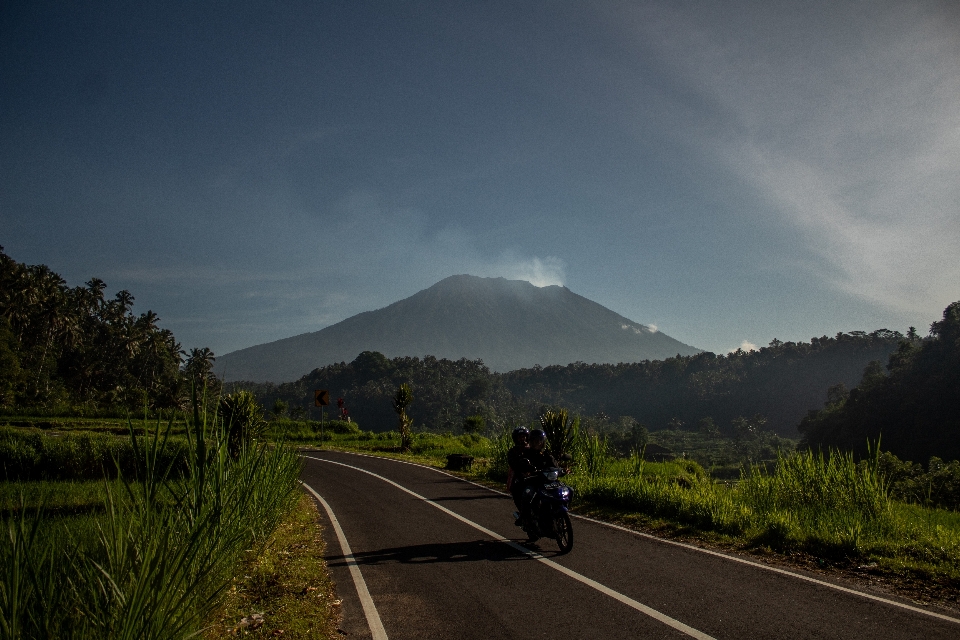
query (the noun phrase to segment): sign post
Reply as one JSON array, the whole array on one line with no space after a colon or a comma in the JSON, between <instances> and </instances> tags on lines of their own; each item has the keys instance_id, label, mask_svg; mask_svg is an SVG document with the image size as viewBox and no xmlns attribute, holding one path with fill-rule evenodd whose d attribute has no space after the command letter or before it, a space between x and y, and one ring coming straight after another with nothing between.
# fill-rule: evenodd
<instances>
[{"instance_id":1,"label":"sign post","mask_svg":"<svg viewBox=\"0 0 960 640\"><path fill-rule=\"evenodd\" d=\"M324 434L324 406L329 405L329 394L327 389L317 389L314 393L315 406L320 407L321 411L321 437L320 441L322 447Z\"/></svg>"}]
</instances>

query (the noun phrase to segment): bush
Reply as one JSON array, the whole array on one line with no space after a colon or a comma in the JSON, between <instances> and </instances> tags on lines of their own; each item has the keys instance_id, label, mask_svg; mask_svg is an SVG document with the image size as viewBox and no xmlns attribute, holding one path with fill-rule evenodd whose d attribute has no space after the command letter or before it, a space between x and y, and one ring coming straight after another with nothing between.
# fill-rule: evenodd
<instances>
[{"instance_id":1,"label":"bush","mask_svg":"<svg viewBox=\"0 0 960 640\"><path fill-rule=\"evenodd\" d=\"M483 415L471 415L464 419L462 427L465 434L478 434L483 433L486 429L486 421Z\"/></svg>"},{"instance_id":2,"label":"bush","mask_svg":"<svg viewBox=\"0 0 960 640\"><path fill-rule=\"evenodd\" d=\"M323 429L327 431L340 435L355 434L360 434L361 429L358 423L339 420L324 421ZM319 432L320 428L320 423L314 423L314 429Z\"/></svg>"},{"instance_id":3,"label":"bush","mask_svg":"<svg viewBox=\"0 0 960 640\"><path fill-rule=\"evenodd\" d=\"M921 465L902 461L891 453L885 451L879 459L880 470L890 485L891 496L901 501L956 510L960 510L960 460L946 463L936 457L930 459L927 470Z\"/></svg>"},{"instance_id":4,"label":"bush","mask_svg":"<svg viewBox=\"0 0 960 640\"><path fill-rule=\"evenodd\" d=\"M227 432L228 446L231 456L237 459L241 450L251 444L253 440L261 436L266 426L263 416L263 410L251 392L243 390L236 393L221 397L218 407L218 416Z\"/></svg>"}]
</instances>

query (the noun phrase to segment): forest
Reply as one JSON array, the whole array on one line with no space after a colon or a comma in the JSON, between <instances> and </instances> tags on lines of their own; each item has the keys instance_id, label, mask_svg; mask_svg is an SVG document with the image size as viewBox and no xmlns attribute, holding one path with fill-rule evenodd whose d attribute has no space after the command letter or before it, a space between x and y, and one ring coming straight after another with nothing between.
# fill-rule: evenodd
<instances>
[{"instance_id":1,"label":"forest","mask_svg":"<svg viewBox=\"0 0 960 640\"><path fill-rule=\"evenodd\" d=\"M416 396L410 414L424 430L459 432L470 416L481 416L488 425L526 423L535 420L544 407L566 407L606 431L627 430L638 423L651 430L695 431L718 436L735 436L739 425L796 438L798 422L812 409L820 407L829 388L838 384L855 384L867 363L887 358L902 341L918 341L914 331L906 337L895 331L879 330L871 333L857 332L813 339L810 343L774 342L769 346L750 352L737 351L726 356L709 353L619 365L574 363L566 366L537 367L500 374L492 372L480 361L408 357L388 359L378 352L363 352L352 363L339 363L319 368L297 381L283 384L231 383L227 387L252 390L268 408L278 400L303 417L315 388L324 388L343 400L354 419L376 432L392 428L395 418L389 400L399 383L410 383Z\"/></svg>"},{"instance_id":2,"label":"forest","mask_svg":"<svg viewBox=\"0 0 960 640\"><path fill-rule=\"evenodd\" d=\"M840 385L830 388L826 404L822 409L810 412L799 425L805 447L830 448L866 453L868 442L876 443L903 459L925 461L932 456L947 460L960 459L960 302L954 302L945 309L942 319L932 324L929 339L901 342L884 368L877 361L868 366L859 385L849 390Z\"/></svg>"},{"instance_id":3,"label":"forest","mask_svg":"<svg viewBox=\"0 0 960 640\"><path fill-rule=\"evenodd\" d=\"M158 327L159 315L149 310L137 316L131 312L135 296L123 289L110 298L105 294L106 282L92 277L84 286L68 287L62 277L44 265L28 265L17 262L0 248L0 410L89 415L123 414L132 411L172 409L186 405L192 378L216 389L216 381L210 374L214 355L207 347L184 352L171 331Z\"/></svg>"}]
</instances>

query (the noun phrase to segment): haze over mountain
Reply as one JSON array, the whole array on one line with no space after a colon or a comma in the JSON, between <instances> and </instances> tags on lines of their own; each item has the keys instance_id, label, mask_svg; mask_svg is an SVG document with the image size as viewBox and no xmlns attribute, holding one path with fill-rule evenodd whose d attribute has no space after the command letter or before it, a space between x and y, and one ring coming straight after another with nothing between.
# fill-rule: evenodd
<instances>
[{"instance_id":1,"label":"haze over mountain","mask_svg":"<svg viewBox=\"0 0 960 640\"><path fill-rule=\"evenodd\" d=\"M611 363L662 359L677 355L694 355L700 350L622 316L561 286L536 287L527 281L456 274L412 296L375 311L361 313L316 332L308 333L231 352L218 358L216 370L228 380L293 381L314 369L334 362L351 361L362 351L379 351L388 357L433 355L439 358L481 360L494 371L508 371L537 365L568 364L572 362Z\"/></svg>"}]
</instances>

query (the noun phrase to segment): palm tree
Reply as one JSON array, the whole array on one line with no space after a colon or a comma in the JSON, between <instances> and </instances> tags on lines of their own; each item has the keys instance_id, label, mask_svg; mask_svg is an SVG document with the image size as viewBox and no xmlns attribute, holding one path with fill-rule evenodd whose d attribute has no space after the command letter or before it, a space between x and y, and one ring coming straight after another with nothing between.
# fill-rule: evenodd
<instances>
[{"instance_id":1,"label":"palm tree","mask_svg":"<svg viewBox=\"0 0 960 640\"><path fill-rule=\"evenodd\" d=\"M405 452L409 450L412 444L412 434L411 429L413 421L406 413L406 408L412 403L413 399L412 391L409 384L403 383L398 387L393 400L395 410L399 417L398 424L398 428L401 438L401 451Z\"/></svg>"},{"instance_id":2,"label":"palm tree","mask_svg":"<svg viewBox=\"0 0 960 640\"><path fill-rule=\"evenodd\" d=\"M201 348L192 348L187 356L184 368L184 372L189 380L195 385L198 390L207 387L215 359L215 354L207 347Z\"/></svg>"}]
</instances>

